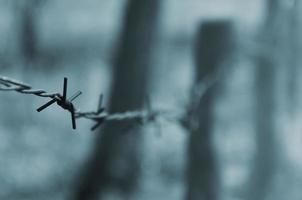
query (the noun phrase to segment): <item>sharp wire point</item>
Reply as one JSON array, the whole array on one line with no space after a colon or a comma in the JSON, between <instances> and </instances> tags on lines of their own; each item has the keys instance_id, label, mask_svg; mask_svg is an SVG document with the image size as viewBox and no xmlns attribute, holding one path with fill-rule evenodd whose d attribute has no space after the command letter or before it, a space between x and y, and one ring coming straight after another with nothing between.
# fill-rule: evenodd
<instances>
[{"instance_id":1,"label":"sharp wire point","mask_svg":"<svg viewBox=\"0 0 302 200\"><path fill-rule=\"evenodd\" d=\"M102 126L103 121L104 123L105 118L100 118L97 122L92 128L91 126L91 131L93 131L97 129L101 124Z\"/></svg>"},{"instance_id":2,"label":"sharp wire point","mask_svg":"<svg viewBox=\"0 0 302 200\"><path fill-rule=\"evenodd\" d=\"M45 109L57 101L55 100L57 99L53 99L51 100L37 109L38 112L40 112Z\"/></svg>"},{"instance_id":3,"label":"sharp wire point","mask_svg":"<svg viewBox=\"0 0 302 200\"><path fill-rule=\"evenodd\" d=\"M95 131L101 124L102 123L96 123L92 128L91 126L91 131Z\"/></svg>"},{"instance_id":4,"label":"sharp wire point","mask_svg":"<svg viewBox=\"0 0 302 200\"><path fill-rule=\"evenodd\" d=\"M98 106L97 113L100 114L103 110L104 112L104 108L102 107L103 105L103 94L100 94Z\"/></svg>"},{"instance_id":5,"label":"sharp wire point","mask_svg":"<svg viewBox=\"0 0 302 200\"><path fill-rule=\"evenodd\" d=\"M62 96L64 103L66 100L67 92L67 88L68 80L65 76L64 78L63 89L63 98Z\"/></svg>"},{"instance_id":6,"label":"sharp wire point","mask_svg":"<svg viewBox=\"0 0 302 200\"><path fill-rule=\"evenodd\" d=\"M72 112L69 113L71 113L72 123L72 128L75 129L76 129L76 123L75 114L73 110Z\"/></svg>"},{"instance_id":7,"label":"sharp wire point","mask_svg":"<svg viewBox=\"0 0 302 200\"><path fill-rule=\"evenodd\" d=\"M72 102L74 100L83 93L80 91L78 91L74 94L69 98L68 97L68 101Z\"/></svg>"}]
</instances>

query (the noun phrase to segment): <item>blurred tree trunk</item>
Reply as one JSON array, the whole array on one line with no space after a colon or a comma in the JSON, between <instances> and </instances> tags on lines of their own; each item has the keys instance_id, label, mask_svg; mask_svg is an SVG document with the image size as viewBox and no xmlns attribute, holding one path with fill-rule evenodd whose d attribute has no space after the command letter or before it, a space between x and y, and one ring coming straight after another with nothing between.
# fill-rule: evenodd
<instances>
[{"instance_id":1,"label":"blurred tree trunk","mask_svg":"<svg viewBox=\"0 0 302 200\"><path fill-rule=\"evenodd\" d=\"M114 64L114 77L110 101L110 112L121 112L140 109L143 105L148 88L147 86L152 59L152 50L157 28L157 20L159 13L159 0L130 0L127 7L123 31L122 30L116 61ZM139 165L141 134L138 129L125 134L125 130L134 122L117 122L109 124L105 124L104 130L99 132L96 143L95 150L90 161L84 171L83 176L79 178L80 183L76 191L76 195L75 199L83 200L88 199L94 199L99 196L103 199L106 192L116 192L122 194L123 199L127 199L136 190L140 169Z\"/></svg>"},{"instance_id":2,"label":"blurred tree trunk","mask_svg":"<svg viewBox=\"0 0 302 200\"><path fill-rule=\"evenodd\" d=\"M213 147L213 109L217 91L217 82L198 100L197 108L193 108L191 113L197 121L196 128L193 122L189 127L190 131L188 157L188 166L187 171L188 175L187 186L188 187L186 199L191 200L214 200L218 199L220 186L218 167L215 158L215 151ZM214 21L202 24L198 33L196 47L196 53L195 57L196 61L196 78L195 85L207 79L207 78L216 76L219 72L222 65L230 55L231 45L233 39L232 28L232 24L227 21Z\"/></svg>"},{"instance_id":3,"label":"blurred tree trunk","mask_svg":"<svg viewBox=\"0 0 302 200\"><path fill-rule=\"evenodd\" d=\"M256 90L255 94L256 102L255 116L256 130L256 151L250 175L250 182L246 199L251 200L262 200L266 198L271 188L272 183L277 167L277 153L275 125L275 120L274 116L276 108L276 78L277 72L280 68L280 64L284 58L284 56L280 39L284 39L284 32L282 32L282 19L280 18L281 4L279 0L267 0L267 14L263 28L260 37L264 40L263 42L268 45L264 47L266 53L259 56L256 61L257 66L256 69Z\"/></svg>"}]
</instances>

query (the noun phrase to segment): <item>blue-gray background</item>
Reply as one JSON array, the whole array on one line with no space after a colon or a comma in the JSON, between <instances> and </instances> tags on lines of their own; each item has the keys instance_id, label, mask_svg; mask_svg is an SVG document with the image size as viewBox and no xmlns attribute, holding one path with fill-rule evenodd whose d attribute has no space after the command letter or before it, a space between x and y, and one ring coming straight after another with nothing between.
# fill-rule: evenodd
<instances>
[{"instance_id":1,"label":"blue-gray background","mask_svg":"<svg viewBox=\"0 0 302 200\"><path fill-rule=\"evenodd\" d=\"M215 109L215 141L222 182L220 193L223 200L244 199L239 195L248 185L248 179L255 151L255 133L252 116L254 111L253 99L255 82L253 56L265 49L261 43L252 39L262 25L267 12L264 0L161 0L160 5L159 33L156 42L152 64L150 93L153 107L178 110L188 99L188 94L193 82L193 39L200 22L211 19L226 19L233 20L236 26L237 34L236 38L242 45L228 72L225 76L223 92L219 97ZM51 92L61 91L63 77L69 77L69 93L80 89L84 94L75 101L76 107L84 111L96 109L99 93L103 91L107 105L112 74L112 65L124 16L126 0L0 0L0 74L31 84L35 88L41 88ZM44 103L47 99L11 92L0 92L0 199L67 199L74 191L83 164L92 151L97 132L90 132L91 121L78 120L78 130L72 131L69 114L54 105L41 113L35 112L36 108ZM180 125L162 120L159 124L152 124L145 126L143 137L140 184L134 199L183 199L185 195L185 165L188 134ZM268 199L282 199L298 200L302 199L301 185L302 181L302 138L301 103L297 103L294 109L290 110L286 85L291 79L287 70L292 59L298 59L300 52L296 52L297 58L291 58L286 48L278 57L279 61L278 85L276 95L277 102L276 117L276 134L280 161L276 175L269 191ZM280 18L283 42L287 43L293 36L286 28L284 19L290 13L299 13L302 7L294 1L281 1L283 14ZM28 37L24 31L24 23L29 23L32 39L37 57L34 62L30 62L24 46L24 37ZM301 87L296 88L296 101L301 100ZM298 17L295 31L300 31L302 17ZM119 199L119 194L110 194L107 199ZM24 20L27 12L31 13L30 22ZM162 135L157 134L160 124ZM295 38L297 44L300 44L299 38Z\"/></svg>"}]
</instances>

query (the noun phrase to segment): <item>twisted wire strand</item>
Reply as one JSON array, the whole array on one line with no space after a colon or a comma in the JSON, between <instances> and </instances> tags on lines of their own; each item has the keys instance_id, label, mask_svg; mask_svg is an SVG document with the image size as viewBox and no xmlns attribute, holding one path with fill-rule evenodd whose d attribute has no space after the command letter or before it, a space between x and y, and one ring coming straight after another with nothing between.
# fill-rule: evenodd
<instances>
[{"instance_id":1,"label":"twisted wire strand","mask_svg":"<svg viewBox=\"0 0 302 200\"><path fill-rule=\"evenodd\" d=\"M155 111L150 111L150 113L146 111L128 111L121 113L116 113L110 114L106 112L99 113L95 112L80 112L80 111L76 109L75 113L75 117L78 118L84 118L96 121L102 120L109 121L119 121L133 119L145 119L150 118L151 115L155 115ZM60 93L48 93L47 91L40 89L32 89L32 86L10 78L2 76L0 76L0 91L15 91L19 93L26 94L30 94L42 97L55 99L60 98Z\"/></svg>"},{"instance_id":2,"label":"twisted wire strand","mask_svg":"<svg viewBox=\"0 0 302 200\"><path fill-rule=\"evenodd\" d=\"M14 91L25 94L32 94L41 97L58 98L60 94L58 93L49 93L44 90L41 89L35 90L29 85L13 79L7 77L1 76L0 77L0 91Z\"/></svg>"},{"instance_id":3,"label":"twisted wire strand","mask_svg":"<svg viewBox=\"0 0 302 200\"><path fill-rule=\"evenodd\" d=\"M145 110L138 110L122 112L118 113L98 112L82 112L79 110L75 109L75 119L84 118L98 123L102 123L105 121L113 121L134 120L138 120L143 123L155 121L160 117L164 118L168 121L181 123L184 117L188 117L190 110L195 109L200 99L219 79L217 74L207 77L194 86L191 94L192 96L188 106L183 110L179 109L175 110L163 110L165 109L154 110L150 108ZM33 89L32 86L10 78L2 76L0 76L0 91L13 91L24 94L30 94L41 97L48 98L56 99L56 100L61 98L60 93L50 93L42 89Z\"/></svg>"}]
</instances>

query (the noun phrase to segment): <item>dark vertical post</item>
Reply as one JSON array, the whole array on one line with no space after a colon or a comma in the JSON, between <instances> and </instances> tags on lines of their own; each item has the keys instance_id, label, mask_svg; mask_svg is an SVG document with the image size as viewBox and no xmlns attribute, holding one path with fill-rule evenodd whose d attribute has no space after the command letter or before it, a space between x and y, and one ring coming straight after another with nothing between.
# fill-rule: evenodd
<instances>
[{"instance_id":1,"label":"dark vertical post","mask_svg":"<svg viewBox=\"0 0 302 200\"><path fill-rule=\"evenodd\" d=\"M275 105L274 97L274 81L275 77L274 68L272 61L264 57L258 59L258 65L256 71L256 96L255 94L256 102L255 116L256 128L256 152L255 157L253 163L251 175L250 190L247 199L257 199L261 200L266 198L266 195L272 182L271 183L276 167L275 143L274 118L273 113Z\"/></svg>"},{"instance_id":2,"label":"dark vertical post","mask_svg":"<svg viewBox=\"0 0 302 200\"><path fill-rule=\"evenodd\" d=\"M24 1L24 5L21 9L20 24L20 50L26 65L32 65L35 60L37 56L37 41L36 18L37 9L41 1L39 0L30 0L25 2Z\"/></svg>"},{"instance_id":3,"label":"dark vertical post","mask_svg":"<svg viewBox=\"0 0 302 200\"><path fill-rule=\"evenodd\" d=\"M263 40L268 43L269 53L261 55L256 59L255 88L255 114L254 112L255 120L255 129L256 133L255 138L256 142L255 155L251 168L250 179L246 200L253 200L255 199L260 200L266 199L267 195L272 184L272 180L275 174L277 166L276 141L274 121L274 113L276 106L276 87L276 75L277 71L280 67L280 61L279 57L283 56L280 51L276 51L280 45L280 33L282 29L281 25L280 12L281 4L279 0L266 0L267 8L267 14L263 28L262 28L260 37L265 39Z\"/></svg>"},{"instance_id":4,"label":"dark vertical post","mask_svg":"<svg viewBox=\"0 0 302 200\"><path fill-rule=\"evenodd\" d=\"M143 106L145 97L148 89L147 85L152 58L152 53L157 27L157 20L159 12L159 0L129 0L126 12L124 27L121 34L120 42L115 64L114 65L114 77L110 101L110 112L122 112L130 110L137 110ZM140 170L139 163L139 155L141 136L138 130L133 130L130 132L124 133L132 122L117 122L105 125L104 130L99 133L95 146L95 150L92 157L85 170L83 176L79 179L80 183L74 199L89 200L99 197L103 199L102 195L108 190L117 191L123 194L124 199L130 198L131 193L133 193L137 185Z\"/></svg>"},{"instance_id":5,"label":"dark vertical post","mask_svg":"<svg viewBox=\"0 0 302 200\"><path fill-rule=\"evenodd\" d=\"M300 70L299 69L299 65L301 61L299 54L300 54L301 50L301 44L300 40L301 32L301 23L300 25L301 16L300 12L301 8L301 1L297 0L295 0L292 6L288 9L287 14L289 19L288 20L288 32L289 32L286 39L286 42L289 42L289 64L288 68L289 72L289 78L288 76L289 82L288 88L289 92L289 109L292 115L293 114L297 114L296 112L298 104L298 100L299 86L298 82Z\"/></svg>"},{"instance_id":6,"label":"dark vertical post","mask_svg":"<svg viewBox=\"0 0 302 200\"><path fill-rule=\"evenodd\" d=\"M187 185L188 187L186 199L191 200L214 200L218 199L218 194L220 186L219 181L218 169L215 158L215 153L212 140L213 134L213 109L215 98L217 91L217 85L213 85L199 101L198 108L192 112L197 118L198 125L195 129L191 127L189 139L188 154L188 166L187 170L188 176L188 180ZM231 44L233 39L232 28L232 23L228 21L214 21L203 23L200 27L197 37L195 60L196 60L196 84L210 76L215 76L218 72L223 62L225 62L230 55L229 53L232 47Z\"/></svg>"}]
</instances>

